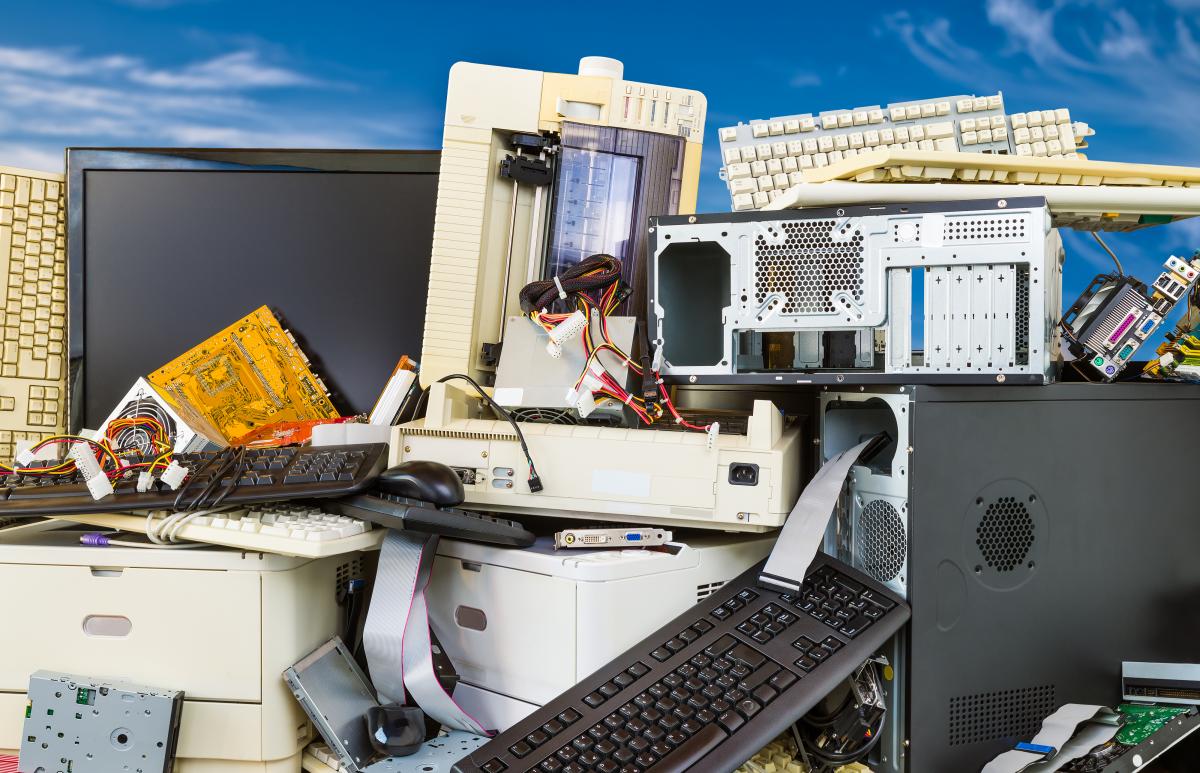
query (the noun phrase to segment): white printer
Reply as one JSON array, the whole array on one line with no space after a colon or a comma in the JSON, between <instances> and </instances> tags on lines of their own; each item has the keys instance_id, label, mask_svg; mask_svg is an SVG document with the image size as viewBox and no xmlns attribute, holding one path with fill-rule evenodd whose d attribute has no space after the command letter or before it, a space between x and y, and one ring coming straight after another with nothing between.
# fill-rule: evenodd
<instances>
[{"instance_id":1,"label":"white printer","mask_svg":"<svg viewBox=\"0 0 1200 773\"><path fill-rule=\"evenodd\" d=\"M316 735L281 677L284 670L338 631L337 586L364 573L364 554L356 553L313 560L211 547L177 550L79 546L79 530L36 531L23 529L19 540L0 542L0 617L8 626L0 660L0 753L19 748L30 673L46 668L185 691L175 773L297 773L304 747Z\"/></svg>"},{"instance_id":2,"label":"white printer","mask_svg":"<svg viewBox=\"0 0 1200 773\"><path fill-rule=\"evenodd\" d=\"M450 540L440 541L427 594L430 623L461 678L454 694L456 702L486 727L503 730L570 687L757 562L765 558L774 543L776 534L702 533L658 548L607 550L554 550L552 538L542 538L529 549L509 549Z\"/></svg>"}]
</instances>

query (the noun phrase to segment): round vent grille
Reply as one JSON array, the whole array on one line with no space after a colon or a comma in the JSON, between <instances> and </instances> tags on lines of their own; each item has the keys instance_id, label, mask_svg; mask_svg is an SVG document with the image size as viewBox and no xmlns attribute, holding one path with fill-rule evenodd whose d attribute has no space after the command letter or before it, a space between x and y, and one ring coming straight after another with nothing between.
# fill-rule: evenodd
<instances>
[{"instance_id":1,"label":"round vent grille","mask_svg":"<svg viewBox=\"0 0 1200 773\"><path fill-rule=\"evenodd\" d=\"M976 529L976 543L988 567L1000 572L1010 572L1024 562L1034 542L1034 521L1024 503L1013 497L1008 496L997 499L988 505Z\"/></svg>"},{"instance_id":2,"label":"round vent grille","mask_svg":"<svg viewBox=\"0 0 1200 773\"><path fill-rule=\"evenodd\" d=\"M831 235L837 221L829 219L784 222L780 225L785 239L770 244L763 234L755 239L756 299L760 304L777 292L787 299L778 313L789 314L831 313L839 311L833 304L832 294L840 291L849 293L857 303L862 301L864 278L864 238L860 231L844 224L839 234L843 241L835 241Z\"/></svg>"},{"instance_id":3,"label":"round vent grille","mask_svg":"<svg viewBox=\"0 0 1200 773\"><path fill-rule=\"evenodd\" d=\"M859 568L880 582L890 582L899 575L904 566L907 553L906 532L904 522L895 507L886 500L876 499L864 505L856 531L855 562Z\"/></svg>"}]
</instances>

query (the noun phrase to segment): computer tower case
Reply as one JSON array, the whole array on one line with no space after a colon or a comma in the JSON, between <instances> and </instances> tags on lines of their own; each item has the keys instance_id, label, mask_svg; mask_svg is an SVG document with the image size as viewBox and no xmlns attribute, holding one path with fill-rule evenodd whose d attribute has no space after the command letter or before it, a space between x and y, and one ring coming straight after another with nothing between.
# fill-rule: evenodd
<instances>
[{"instance_id":1,"label":"computer tower case","mask_svg":"<svg viewBox=\"0 0 1200 773\"><path fill-rule=\"evenodd\" d=\"M1195 662L1200 628L1200 520L1189 484L1192 443L1200 429L1200 385L1131 383L1100 385L1065 383L1046 386L914 386L820 392L818 425L824 459L882 429L897 439L889 453L879 455L870 467L855 468L825 548L906 593L913 612L910 626L886 653L896 670L887 695L892 713L874 770L943 773L977 770L995 755L1036 734L1044 717L1066 702L1115 705L1121 701L1120 676L1122 660Z\"/></svg>"}]
</instances>

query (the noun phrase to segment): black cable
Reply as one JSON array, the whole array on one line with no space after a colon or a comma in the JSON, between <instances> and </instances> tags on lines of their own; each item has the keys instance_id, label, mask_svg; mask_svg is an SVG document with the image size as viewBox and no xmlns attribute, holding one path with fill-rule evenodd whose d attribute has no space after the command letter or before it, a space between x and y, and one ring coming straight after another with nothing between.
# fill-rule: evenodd
<instances>
[{"instance_id":1,"label":"black cable","mask_svg":"<svg viewBox=\"0 0 1200 773\"><path fill-rule=\"evenodd\" d=\"M223 451L224 459L213 474L212 478L196 497L188 504L185 510L190 511L201 509L208 506L207 503L214 493L220 486L227 473L236 462L240 454L241 448L231 446L226 449L227 457Z\"/></svg>"},{"instance_id":2,"label":"black cable","mask_svg":"<svg viewBox=\"0 0 1200 773\"><path fill-rule=\"evenodd\" d=\"M248 454L248 450L245 446L241 446L235 458L235 462L232 470L229 476L230 484L224 487L221 493L208 506L209 509L215 508L221 505L231 492L238 488L238 482L245 469Z\"/></svg>"},{"instance_id":3,"label":"black cable","mask_svg":"<svg viewBox=\"0 0 1200 773\"><path fill-rule=\"evenodd\" d=\"M539 280L528 284L521 289L518 296L521 308L527 313L549 308L562 294L571 295L605 288L621 279L621 260L606 254L595 254L568 268L557 276L557 283L553 280Z\"/></svg>"},{"instance_id":4,"label":"black cable","mask_svg":"<svg viewBox=\"0 0 1200 773\"><path fill-rule=\"evenodd\" d=\"M220 463L227 452L231 450L229 447L225 447L208 458L194 473L190 473L181 487L178 492L172 506L174 511L178 512L183 510L182 502L187 492L195 482L199 480L204 473L211 467Z\"/></svg>"},{"instance_id":5,"label":"black cable","mask_svg":"<svg viewBox=\"0 0 1200 773\"><path fill-rule=\"evenodd\" d=\"M848 751L838 752L832 752L824 750L815 743L815 739L806 739L805 747L808 753L823 763L831 767L837 767L858 761L868 754L880 741L887 714L886 707L881 712L877 727L873 729L871 736L861 745ZM800 720L801 724L807 724L807 717Z\"/></svg>"},{"instance_id":6,"label":"black cable","mask_svg":"<svg viewBox=\"0 0 1200 773\"><path fill-rule=\"evenodd\" d=\"M519 424L508 411L498 405L488 393L472 378L463 374L451 374L439 379L437 383L444 383L455 379L464 380L470 383L484 401L499 415L508 421L516 433L523 452L527 460L530 470L528 482L531 493L539 492L544 488L542 484L524 436Z\"/></svg>"}]
</instances>

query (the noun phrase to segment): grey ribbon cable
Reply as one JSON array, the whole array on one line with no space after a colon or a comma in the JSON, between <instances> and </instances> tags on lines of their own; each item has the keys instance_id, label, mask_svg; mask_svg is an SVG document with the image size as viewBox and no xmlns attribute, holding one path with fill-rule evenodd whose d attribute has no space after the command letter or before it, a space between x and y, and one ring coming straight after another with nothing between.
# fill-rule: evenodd
<instances>
[{"instance_id":1,"label":"grey ribbon cable","mask_svg":"<svg viewBox=\"0 0 1200 773\"><path fill-rule=\"evenodd\" d=\"M886 435L878 435L837 455L824 464L800 494L759 577L759 584L785 592L798 593L808 568L817 553L851 467L870 449L873 450L888 439Z\"/></svg>"},{"instance_id":2,"label":"grey ribbon cable","mask_svg":"<svg viewBox=\"0 0 1200 773\"><path fill-rule=\"evenodd\" d=\"M457 705L438 680L434 666L425 595L439 538L390 529L383 543L371 601L364 629L363 641L373 683L382 703L404 703L406 695L430 717L447 727L480 735L489 734L484 728Z\"/></svg>"},{"instance_id":3,"label":"grey ribbon cable","mask_svg":"<svg viewBox=\"0 0 1200 773\"><path fill-rule=\"evenodd\" d=\"M1034 751L1014 749L1002 753L982 768L982 773L1051 773L1058 770L1069 762L1085 755L1092 749L1112 739L1120 728L1120 717L1111 708L1091 705L1066 704L1045 719L1039 732L1029 744L1035 747L1046 747L1046 751Z\"/></svg>"}]
</instances>

